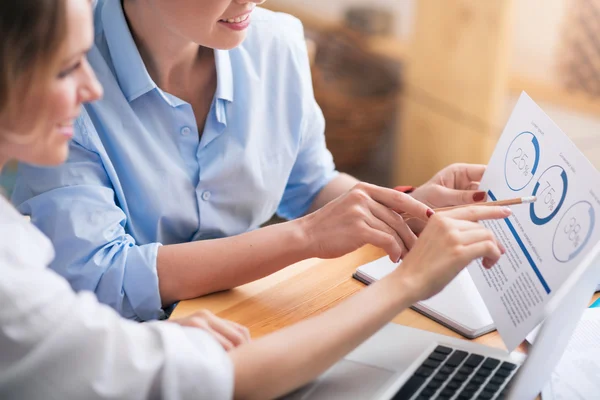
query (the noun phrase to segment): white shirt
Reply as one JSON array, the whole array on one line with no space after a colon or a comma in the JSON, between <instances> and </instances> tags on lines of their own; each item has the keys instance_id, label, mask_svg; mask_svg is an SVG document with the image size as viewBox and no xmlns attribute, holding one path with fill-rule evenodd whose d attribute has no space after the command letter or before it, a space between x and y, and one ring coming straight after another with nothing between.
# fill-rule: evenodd
<instances>
[{"instance_id":1,"label":"white shirt","mask_svg":"<svg viewBox=\"0 0 600 400\"><path fill-rule=\"evenodd\" d=\"M46 267L54 258L54 251L48 239L22 217L5 199L0 197L0 399L135 399L156 398L179 399L220 399L231 398L233 393L233 366L227 354L218 343L204 331L163 322L141 324L125 320L109 307L99 304L93 294L85 292L76 294L65 280Z\"/></svg>"}]
</instances>

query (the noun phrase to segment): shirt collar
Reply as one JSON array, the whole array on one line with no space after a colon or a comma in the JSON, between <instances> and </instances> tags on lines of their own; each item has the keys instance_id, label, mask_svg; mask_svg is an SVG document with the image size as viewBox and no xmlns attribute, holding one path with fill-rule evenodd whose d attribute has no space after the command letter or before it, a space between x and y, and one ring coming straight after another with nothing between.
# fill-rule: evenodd
<instances>
[{"instance_id":1,"label":"shirt collar","mask_svg":"<svg viewBox=\"0 0 600 400\"><path fill-rule=\"evenodd\" d=\"M142 95L156 88L156 85L150 76L145 66L129 29L120 1L111 1L104 2L101 17L105 35L118 82L127 100L131 102Z\"/></svg>"},{"instance_id":2,"label":"shirt collar","mask_svg":"<svg viewBox=\"0 0 600 400\"><path fill-rule=\"evenodd\" d=\"M125 96L129 102L158 87L150 76L146 68L129 29L120 1L106 1L102 10L102 21L104 32L112 59L115 72L120 86ZM215 56L217 72L217 86L216 97L230 102L234 99L233 76L230 56L228 50L215 50Z\"/></svg>"},{"instance_id":3,"label":"shirt collar","mask_svg":"<svg viewBox=\"0 0 600 400\"><path fill-rule=\"evenodd\" d=\"M217 74L217 83L216 98L225 100L233 103L234 97L233 76L230 55L228 50L215 50L215 55Z\"/></svg>"}]
</instances>

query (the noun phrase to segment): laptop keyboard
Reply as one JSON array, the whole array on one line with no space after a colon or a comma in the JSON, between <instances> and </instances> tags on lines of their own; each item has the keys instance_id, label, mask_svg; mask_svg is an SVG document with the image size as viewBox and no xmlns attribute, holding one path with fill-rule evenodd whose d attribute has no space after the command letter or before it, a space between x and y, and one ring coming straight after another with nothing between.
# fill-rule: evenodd
<instances>
[{"instance_id":1,"label":"laptop keyboard","mask_svg":"<svg viewBox=\"0 0 600 400\"><path fill-rule=\"evenodd\" d=\"M517 365L477 354L442 346L438 346L419 367L412 376L394 396L393 400L457 399L461 400L476 399L483 399L487 400L496 399L501 400L505 398L508 383L514 375Z\"/></svg>"}]
</instances>

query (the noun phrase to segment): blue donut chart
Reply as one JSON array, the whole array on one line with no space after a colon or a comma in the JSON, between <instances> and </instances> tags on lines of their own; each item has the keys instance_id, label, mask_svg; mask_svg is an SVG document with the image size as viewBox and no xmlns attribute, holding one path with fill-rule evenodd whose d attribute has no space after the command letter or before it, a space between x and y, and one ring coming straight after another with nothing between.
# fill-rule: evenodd
<instances>
[{"instance_id":1,"label":"blue donut chart","mask_svg":"<svg viewBox=\"0 0 600 400\"><path fill-rule=\"evenodd\" d=\"M540 157L540 146L537 138L532 132L524 131L517 135L512 141L506 153L505 160L505 166L504 170L506 185L513 191L519 191L525 188L530 183L538 168ZM517 156L525 151L518 145L520 144L524 147L530 147L526 150L533 150L534 158L529 172L524 175L525 179L522 179L520 168L517 171L509 160L509 154L511 158L516 154L514 149L522 151ZM527 180L527 175L529 176Z\"/></svg>"},{"instance_id":2,"label":"blue donut chart","mask_svg":"<svg viewBox=\"0 0 600 400\"><path fill-rule=\"evenodd\" d=\"M540 181L544 176L547 172L554 168L558 168L562 170L560 176L562 180L563 188L560 199L557 206L554 209L551 214L545 217L540 217L536 214L535 209L535 203L530 203L530 216L533 223L537 225L543 225L547 223L555 217L558 212L561 208L565 200L567 192L568 186L568 182L567 175L564 169L558 165L553 165L544 171L540 177L535 185L532 195L537 197L540 186ZM542 200L543 199L538 199L538 202Z\"/></svg>"},{"instance_id":3,"label":"blue donut chart","mask_svg":"<svg viewBox=\"0 0 600 400\"><path fill-rule=\"evenodd\" d=\"M593 206L587 201L579 201L571 206L564 214L558 224L554 234L552 248L553 255L556 260L562 263L568 262L577 257L587 244L591 237L595 227L595 212ZM568 244L568 237L560 237L560 233L567 234L565 226L570 222L569 220L577 222L576 216L580 218L579 224L584 223L587 227L587 231L583 239L579 240L579 235L577 235L578 242L573 251L565 250ZM577 234L581 233L578 230Z\"/></svg>"}]
</instances>

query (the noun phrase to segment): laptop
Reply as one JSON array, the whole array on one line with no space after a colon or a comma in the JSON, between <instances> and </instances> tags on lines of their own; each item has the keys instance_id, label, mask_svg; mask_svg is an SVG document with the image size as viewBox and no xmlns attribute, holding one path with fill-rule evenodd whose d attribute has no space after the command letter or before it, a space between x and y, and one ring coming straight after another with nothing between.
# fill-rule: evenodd
<instances>
[{"instance_id":1,"label":"laptop","mask_svg":"<svg viewBox=\"0 0 600 400\"><path fill-rule=\"evenodd\" d=\"M372 399L376 400L451 399L510 399L521 400L534 399L546 384L559 361L595 289L600 273L600 242L586 256L544 308L544 321L534 344L530 347L528 356L515 352L509 354L505 351L455 338L394 324L387 325L347 356L311 383L285 397L285 399Z\"/></svg>"}]
</instances>

